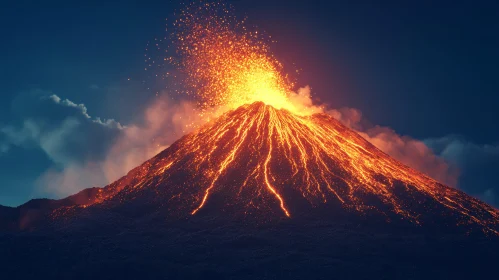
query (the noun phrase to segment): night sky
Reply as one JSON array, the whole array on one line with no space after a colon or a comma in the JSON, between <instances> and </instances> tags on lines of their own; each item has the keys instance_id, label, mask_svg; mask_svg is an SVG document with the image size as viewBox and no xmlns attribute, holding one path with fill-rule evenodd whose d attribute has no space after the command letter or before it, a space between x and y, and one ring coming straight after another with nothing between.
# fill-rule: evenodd
<instances>
[{"instance_id":1,"label":"night sky","mask_svg":"<svg viewBox=\"0 0 499 280\"><path fill-rule=\"evenodd\" d=\"M435 155L460 172L455 187L499 207L499 130L496 122L499 118L499 4L495 1L409 1L349 1L303 1L242 0L230 1L240 17L248 16L248 22L265 31L278 41L271 49L284 65L300 68L302 73L297 77L299 86L311 85L315 98L335 109L354 108L363 115L363 130L379 126L391 128L403 140L401 149L408 149L405 141L420 141L432 149ZM3 4L0 10L0 78L0 205L16 206L36 197L59 198L89 186L101 186L107 183L98 163L106 160L114 144L127 127L145 125L144 111L157 99L154 88L160 87L144 70L144 58L147 42L165 36L165 18L169 18L178 6L174 1L54 1L20 1ZM49 180L69 171L80 174L64 178L73 181ZM61 191L59 185L71 184L75 187ZM172 132L172 140L180 136Z\"/></svg>"}]
</instances>

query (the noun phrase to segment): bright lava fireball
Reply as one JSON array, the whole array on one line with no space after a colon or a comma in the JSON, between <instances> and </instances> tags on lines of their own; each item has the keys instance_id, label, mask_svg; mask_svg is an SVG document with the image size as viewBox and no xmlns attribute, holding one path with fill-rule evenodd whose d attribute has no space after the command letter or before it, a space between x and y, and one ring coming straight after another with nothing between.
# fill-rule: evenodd
<instances>
[{"instance_id":1,"label":"bright lava fireball","mask_svg":"<svg viewBox=\"0 0 499 280\"><path fill-rule=\"evenodd\" d=\"M234 109L242 105L260 101L277 109L283 108L300 115L305 114L304 110L295 106L289 99L289 95L293 94L292 89L294 85L287 76L282 74L282 66L270 52L268 42L271 37L263 35L257 31L249 31L246 27L244 21L240 22L234 17L227 7L218 3L197 4L189 6L181 12L178 19L174 24L176 32L173 36L177 53L182 59L170 57L170 61L180 67L187 74L186 83L192 88L192 93L200 98L200 104L205 107L218 106L226 106L230 109Z\"/></svg>"}]
</instances>

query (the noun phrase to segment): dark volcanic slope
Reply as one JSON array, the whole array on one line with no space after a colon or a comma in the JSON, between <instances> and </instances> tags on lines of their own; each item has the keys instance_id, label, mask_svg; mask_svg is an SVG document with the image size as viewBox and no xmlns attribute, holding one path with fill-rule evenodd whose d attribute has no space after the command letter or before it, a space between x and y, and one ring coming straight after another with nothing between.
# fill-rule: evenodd
<instances>
[{"instance_id":1,"label":"dark volcanic slope","mask_svg":"<svg viewBox=\"0 0 499 280\"><path fill-rule=\"evenodd\" d=\"M266 221L283 218L290 219L315 213L325 219L339 215L350 215L394 222L400 221L424 227L446 230L480 231L497 234L499 221L499 213L486 204L452 188L442 185L424 175L401 164L380 151L360 136L329 116L320 114L303 117L259 103L254 103L230 112L197 131L182 138L160 154L131 171L128 175L103 189L92 189L74 196L72 200L77 201L78 207L65 207L68 200L53 202L47 209L51 210L58 208L49 217L57 222L77 218L82 215L101 215L114 209L132 217L150 212L161 211L166 219L182 219L208 211L242 219Z\"/></svg>"},{"instance_id":2,"label":"dark volcanic slope","mask_svg":"<svg viewBox=\"0 0 499 280\"><path fill-rule=\"evenodd\" d=\"M299 117L258 102L230 112L199 130L182 138L164 151L105 188L88 189L62 200L35 200L17 208L0 208L0 222L4 228L17 229L21 226L25 231L5 232L0 229L0 270L9 279L31 279L41 277L52 279L132 279L413 279L486 279L499 256L498 213L491 207L461 192L443 185L399 163L377 149L357 134L326 115Z\"/></svg>"}]
</instances>

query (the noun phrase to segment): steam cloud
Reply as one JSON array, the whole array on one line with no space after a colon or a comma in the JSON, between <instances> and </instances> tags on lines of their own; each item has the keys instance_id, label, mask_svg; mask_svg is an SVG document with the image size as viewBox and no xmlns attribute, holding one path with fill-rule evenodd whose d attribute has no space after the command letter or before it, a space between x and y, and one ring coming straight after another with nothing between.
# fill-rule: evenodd
<instances>
[{"instance_id":1,"label":"steam cloud","mask_svg":"<svg viewBox=\"0 0 499 280\"><path fill-rule=\"evenodd\" d=\"M458 178L458 170L445 161L444 159L434 154L432 150L422 141L414 139L408 136L402 136L398 134L391 128L378 126L369 127L364 124L361 110L350 108L346 108L327 110L325 106L320 106L314 105L311 95L311 90L309 86L300 89L290 97L291 102L298 108L313 113L325 113L332 116L348 127L354 129L363 137L379 149L389 155L403 163L433 178L438 181L451 186L456 186Z\"/></svg>"},{"instance_id":2,"label":"steam cloud","mask_svg":"<svg viewBox=\"0 0 499 280\"><path fill-rule=\"evenodd\" d=\"M46 91L36 90L27 94L21 94L13 104L22 120L19 124L12 124L0 127L0 155L9 152L12 146L41 150L54 164L35 180L35 196L46 195L53 197L64 197L90 187L102 187L119 178L138 165L154 156L183 135L221 112L206 112L202 116L193 102L174 102L166 95L158 97L145 109L142 118L126 126L113 119L103 119L91 116L86 106L58 96Z\"/></svg>"},{"instance_id":3,"label":"steam cloud","mask_svg":"<svg viewBox=\"0 0 499 280\"><path fill-rule=\"evenodd\" d=\"M325 113L332 116L348 127L354 129L363 137L379 149L389 155L401 162L429 176L438 181L450 186L456 187L459 173L456 167L452 166L441 157L437 156L423 141L417 140L410 137L397 134L394 130L388 127L376 126L368 126L364 124L362 112L354 108L346 108L327 110L325 106L318 106L313 104L310 86L299 89L296 94L292 94L290 99L297 108L304 109L314 113Z\"/></svg>"},{"instance_id":4,"label":"steam cloud","mask_svg":"<svg viewBox=\"0 0 499 280\"><path fill-rule=\"evenodd\" d=\"M410 137L397 134L394 130L388 127L376 126L370 127L366 127L362 123L362 112L357 109L351 108L344 108L336 110L326 111L345 125L357 131L363 137L379 149L399 161L429 176L438 181L450 186L456 187L459 174L458 169L447 162L443 158L438 156L422 141Z\"/></svg>"},{"instance_id":5,"label":"steam cloud","mask_svg":"<svg viewBox=\"0 0 499 280\"><path fill-rule=\"evenodd\" d=\"M181 136L190 131L205 121L206 117L200 117L200 113L194 104L190 102L170 102L166 96L157 99L145 110L142 122L126 126L118 125L113 126L120 129L120 133L113 139L109 149L105 152L105 156L101 160L69 161L62 170L52 169L43 174L37 181L37 186L47 193L55 193L59 196L69 195L89 187L102 187L125 175L129 171L157 154ZM97 118L95 122L103 125L111 122L103 122ZM86 115L86 110L82 112Z\"/></svg>"}]
</instances>

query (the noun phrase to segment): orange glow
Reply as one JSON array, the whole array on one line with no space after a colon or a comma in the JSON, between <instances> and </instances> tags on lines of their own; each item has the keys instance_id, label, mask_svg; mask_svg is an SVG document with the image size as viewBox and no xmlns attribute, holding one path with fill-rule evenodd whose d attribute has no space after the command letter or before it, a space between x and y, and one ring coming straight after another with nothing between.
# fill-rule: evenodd
<instances>
[{"instance_id":1,"label":"orange glow","mask_svg":"<svg viewBox=\"0 0 499 280\"><path fill-rule=\"evenodd\" d=\"M186 82L191 88L193 94L200 98L200 104L204 107L225 106L229 109L234 109L242 105L260 101L279 109L283 108L298 114L305 114L303 110L295 106L288 98L292 91L293 85L286 76L282 74L282 66L269 51L268 42L270 38L261 34L256 31L252 32L247 29L244 22L237 21L223 5L216 3L192 4L180 13L179 19L174 23L176 30L174 37L177 54L181 57L180 61L171 56L168 60L180 67L187 74Z\"/></svg>"},{"instance_id":2,"label":"orange glow","mask_svg":"<svg viewBox=\"0 0 499 280\"><path fill-rule=\"evenodd\" d=\"M292 193L301 197L311 205L339 204L343 208L363 213L376 212L388 216L393 214L417 224L420 224L420 215L432 216L442 214L432 212L432 207L445 208L445 213L459 217L459 223L480 225L484 231L498 234L499 214L495 209L455 189L445 186L389 157L356 133L326 114L316 114L309 116L300 116L283 109L279 110L259 102L249 105L244 105L227 113L193 133L187 135L158 155L130 172L126 176L98 192L96 199L88 205L109 200L125 203L134 199L144 190L154 190L158 201L167 203L170 212L180 216L187 214L196 215L207 205L215 194L228 196L227 205L218 205L221 209L235 204L241 213L263 212L273 216L293 217L297 210L288 196ZM71 212L76 209L54 211L56 216Z\"/></svg>"},{"instance_id":3,"label":"orange glow","mask_svg":"<svg viewBox=\"0 0 499 280\"><path fill-rule=\"evenodd\" d=\"M298 211L292 201L296 196L314 206L330 203L339 205L344 209L363 213L371 211L388 217L392 214L419 225L421 215L437 215L458 217L459 223L479 225L487 232L498 234L499 213L490 206L459 191L441 184L393 159L376 148L358 134L327 114L312 114L290 101L293 85L281 73L282 67L272 55L257 33L250 33L225 10L212 13L218 4L191 5L181 13L176 25L180 30L176 35L179 55L184 58L179 61L169 58L187 73L186 81L200 100L200 105L206 108L225 106L231 109L220 117L185 136L155 157L129 172L126 176L103 189L89 205L108 201L125 203L137 198L145 190L171 213L182 215L198 215L213 199L216 194L226 198L220 208L236 206L239 213L247 214L253 211L290 219Z\"/></svg>"}]
</instances>

